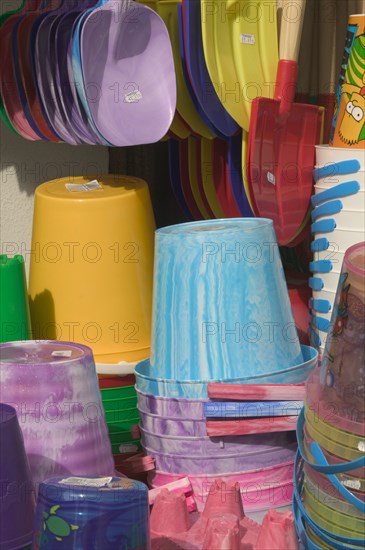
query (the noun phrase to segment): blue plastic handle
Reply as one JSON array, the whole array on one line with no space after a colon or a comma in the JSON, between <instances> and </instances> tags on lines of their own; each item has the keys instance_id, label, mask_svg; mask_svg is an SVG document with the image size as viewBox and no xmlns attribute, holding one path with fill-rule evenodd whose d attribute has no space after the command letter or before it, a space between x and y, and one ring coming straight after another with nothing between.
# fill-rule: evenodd
<instances>
[{"instance_id":1,"label":"blue plastic handle","mask_svg":"<svg viewBox=\"0 0 365 550\"><path fill-rule=\"evenodd\" d=\"M299 509L295 495L293 495L293 513L295 520L295 525L298 537L304 546L305 550L323 550L313 542L307 534L303 523L302 516Z\"/></svg>"},{"instance_id":2,"label":"blue plastic handle","mask_svg":"<svg viewBox=\"0 0 365 550\"><path fill-rule=\"evenodd\" d=\"M319 291L323 289L324 285L323 281L321 278L315 277L310 277L308 281L309 286L312 290Z\"/></svg>"},{"instance_id":3,"label":"blue plastic handle","mask_svg":"<svg viewBox=\"0 0 365 550\"><path fill-rule=\"evenodd\" d=\"M324 332L328 332L329 324L330 326L330 321L327 319L313 315L311 317L311 321L314 327Z\"/></svg>"},{"instance_id":4,"label":"blue plastic handle","mask_svg":"<svg viewBox=\"0 0 365 550\"><path fill-rule=\"evenodd\" d=\"M325 203L315 208L314 209L311 214L312 220L312 221L316 221L319 218L324 216L328 216L339 213L342 210L343 206L342 201L338 200L334 200Z\"/></svg>"},{"instance_id":5,"label":"blue plastic handle","mask_svg":"<svg viewBox=\"0 0 365 550\"><path fill-rule=\"evenodd\" d=\"M339 161L339 162L330 164L314 170L313 176L316 183L319 179L339 175L343 175L355 173L360 170L360 164L358 160L352 159L352 160Z\"/></svg>"},{"instance_id":6,"label":"blue plastic handle","mask_svg":"<svg viewBox=\"0 0 365 550\"><path fill-rule=\"evenodd\" d=\"M319 464L310 462L306 457L303 442L303 431L305 420L304 411L304 407L299 415L297 423L296 432L298 447L302 458L304 462L315 470L320 473L326 474L332 474L345 473L365 466L365 455L355 460L338 464Z\"/></svg>"},{"instance_id":7,"label":"blue plastic handle","mask_svg":"<svg viewBox=\"0 0 365 550\"><path fill-rule=\"evenodd\" d=\"M349 502L354 506L361 512L365 515L365 502L359 499L344 486L338 479L334 474L327 474L327 477L331 482L339 493ZM317 464L324 466L329 466L326 458L317 442L313 442L310 447L311 453L313 457ZM364 543L365 546L365 540Z\"/></svg>"},{"instance_id":8,"label":"blue plastic handle","mask_svg":"<svg viewBox=\"0 0 365 550\"><path fill-rule=\"evenodd\" d=\"M311 242L311 251L314 252L319 252L327 250L330 244L327 238L323 237L316 239Z\"/></svg>"},{"instance_id":9,"label":"blue plastic handle","mask_svg":"<svg viewBox=\"0 0 365 550\"><path fill-rule=\"evenodd\" d=\"M360 189L360 185L358 181L354 180L345 182L332 187L312 196L311 201L313 207L317 206L323 202L333 199L348 196L357 193Z\"/></svg>"},{"instance_id":10,"label":"blue plastic handle","mask_svg":"<svg viewBox=\"0 0 365 550\"><path fill-rule=\"evenodd\" d=\"M310 302L310 307L314 310L320 313L328 313L331 309L331 304L329 300L325 299L311 299Z\"/></svg>"},{"instance_id":11,"label":"blue plastic handle","mask_svg":"<svg viewBox=\"0 0 365 550\"><path fill-rule=\"evenodd\" d=\"M311 261L309 265L309 268L311 272L328 273L333 270L332 269L332 264L331 260L324 259L324 260Z\"/></svg>"},{"instance_id":12,"label":"blue plastic handle","mask_svg":"<svg viewBox=\"0 0 365 550\"><path fill-rule=\"evenodd\" d=\"M333 232L336 227L336 221L331 218L327 219L325 219L314 222L311 226L311 232L314 233L320 233Z\"/></svg>"},{"instance_id":13,"label":"blue plastic handle","mask_svg":"<svg viewBox=\"0 0 365 550\"><path fill-rule=\"evenodd\" d=\"M300 458L300 454L297 452L294 469L294 491L293 498L294 510L299 509L300 513L310 528L314 531L316 535L334 550L346 550L349 548L349 544L359 549L364 548L365 544L364 538L361 539L341 536L327 530L316 523L311 517L305 508L299 493L302 491L303 483L303 479L299 480L299 475L301 474L301 470L299 462Z\"/></svg>"}]
</instances>

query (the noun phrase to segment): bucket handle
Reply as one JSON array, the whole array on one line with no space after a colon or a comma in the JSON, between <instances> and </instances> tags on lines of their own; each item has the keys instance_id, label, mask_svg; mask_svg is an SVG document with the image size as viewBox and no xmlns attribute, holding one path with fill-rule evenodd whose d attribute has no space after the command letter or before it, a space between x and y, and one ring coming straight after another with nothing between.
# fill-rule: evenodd
<instances>
[{"instance_id":1,"label":"bucket handle","mask_svg":"<svg viewBox=\"0 0 365 550\"><path fill-rule=\"evenodd\" d=\"M322 451L317 442L312 442L310 449L313 456L316 462L312 463L306 458L302 440L303 436L303 431L305 419L304 414L304 407L298 417L296 435L297 435L298 447L301 457L306 464L315 470L326 475L329 480L336 489L341 495L361 512L365 514L365 502L359 499L344 486L338 479L335 474L347 472L365 466L365 455L355 460L346 463L333 465L328 463Z\"/></svg>"},{"instance_id":2,"label":"bucket handle","mask_svg":"<svg viewBox=\"0 0 365 550\"><path fill-rule=\"evenodd\" d=\"M300 452L298 448L295 461L294 474L294 483L293 506L295 510L295 504L299 509L300 513L311 528L323 541L330 545L331 548L338 550L342 550L349 546L342 546L347 544L360 548L365 548L365 539L360 539L348 537L343 537L334 533L332 533L320 526L312 519L305 508L300 496L299 491L302 488L303 480L299 481L298 476L298 470L301 470L300 458L305 462L307 462L304 457L300 457Z\"/></svg>"}]
</instances>

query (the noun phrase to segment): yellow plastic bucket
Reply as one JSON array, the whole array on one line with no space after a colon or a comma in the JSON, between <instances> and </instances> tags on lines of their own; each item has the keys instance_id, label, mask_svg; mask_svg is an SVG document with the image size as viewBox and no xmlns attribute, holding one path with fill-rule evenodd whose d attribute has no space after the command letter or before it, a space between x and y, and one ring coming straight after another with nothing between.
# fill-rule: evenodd
<instances>
[{"instance_id":1,"label":"yellow plastic bucket","mask_svg":"<svg viewBox=\"0 0 365 550\"><path fill-rule=\"evenodd\" d=\"M39 339L55 339L84 343L92 348L96 363L136 362L149 356L151 321L154 234L155 224L147 182L137 178L117 175L96 177L96 183L89 184L91 178L85 176L56 179L42 184L36 189L35 197L29 283L31 317L34 324L34 338Z\"/></svg>"}]
</instances>

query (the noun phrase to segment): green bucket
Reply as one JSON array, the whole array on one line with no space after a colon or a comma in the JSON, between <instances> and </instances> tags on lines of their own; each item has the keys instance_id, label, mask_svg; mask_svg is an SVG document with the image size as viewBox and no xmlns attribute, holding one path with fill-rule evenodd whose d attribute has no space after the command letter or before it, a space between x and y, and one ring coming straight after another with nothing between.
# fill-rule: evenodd
<instances>
[{"instance_id":1,"label":"green bucket","mask_svg":"<svg viewBox=\"0 0 365 550\"><path fill-rule=\"evenodd\" d=\"M24 259L20 254L10 258L6 255L0 255L0 342L20 341L32 339L30 314L26 280Z\"/></svg>"}]
</instances>

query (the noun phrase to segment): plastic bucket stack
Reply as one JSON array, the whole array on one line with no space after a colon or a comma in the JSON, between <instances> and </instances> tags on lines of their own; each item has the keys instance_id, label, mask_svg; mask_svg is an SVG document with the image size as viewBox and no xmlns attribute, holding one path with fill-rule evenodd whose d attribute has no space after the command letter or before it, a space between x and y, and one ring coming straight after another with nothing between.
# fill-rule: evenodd
<instances>
[{"instance_id":1,"label":"plastic bucket stack","mask_svg":"<svg viewBox=\"0 0 365 550\"><path fill-rule=\"evenodd\" d=\"M308 548L362 548L364 543L365 507L365 383L364 374L365 352L364 346L365 324L365 241L349 248L345 255L332 313L331 324L320 371L313 372L307 381L305 406L298 423L297 433L300 452L297 457L294 507L299 535Z\"/></svg>"},{"instance_id":2,"label":"plastic bucket stack","mask_svg":"<svg viewBox=\"0 0 365 550\"><path fill-rule=\"evenodd\" d=\"M29 307L24 259L21 255L17 255L11 258L6 255L0 255L0 342L26 340L32 338Z\"/></svg>"},{"instance_id":3,"label":"plastic bucket stack","mask_svg":"<svg viewBox=\"0 0 365 550\"><path fill-rule=\"evenodd\" d=\"M215 478L238 482L245 511L253 512L291 502L293 465L296 447L295 439L290 432L231 437L209 438L205 431L204 405L208 400L207 384L213 380L237 383L302 383L317 364L317 355L314 349L299 344L273 227L272 220L243 218L190 223L159 229L156 233L151 350L151 359L140 362L135 369L142 444L146 453L155 459L156 471L148 473L150 484L155 488L188 475L192 485L198 509L202 510ZM269 326L278 329L274 339L269 336Z\"/></svg>"},{"instance_id":4,"label":"plastic bucket stack","mask_svg":"<svg viewBox=\"0 0 365 550\"><path fill-rule=\"evenodd\" d=\"M140 450L140 440L134 438L131 428L139 423L139 414L137 406L137 396L135 386L135 379L133 375L129 375L122 378L106 378L99 380L100 390L109 436L111 442L113 455L117 470L120 463L127 456Z\"/></svg>"},{"instance_id":5,"label":"plastic bucket stack","mask_svg":"<svg viewBox=\"0 0 365 550\"><path fill-rule=\"evenodd\" d=\"M325 146L317 146L317 166L315 170L315 194L312 198L314 209L312 213L312 228L313 240L311 246L313 254L313 260L309 266L313 274L310 280L310 285L312 289L311 314L311 342L323 352L340 275L343 258L347 249L364 238L365 216L365 168L364 151L341 149Z\"/></svg>"},{"instance_id":6,"label":"plastic bucket stack","mask_svg":"<svg viewBox=\"0 0 365 550\"><path fill-rule=\"evenodd\" d=\"M132 442L130 426L138 423L134 377L129 376L137 362L149 356L150 346L152 294L154 217L147 183L141 179L118 175L101 175L92 180L85 176L64 178L48 181L36 188L32 240L32 250L29 281L30 309L35 339L69 340L87 345L93 350L111 444L117 463L120 456L140 450L138 442Z\"/></svg>"}]
</instances>

